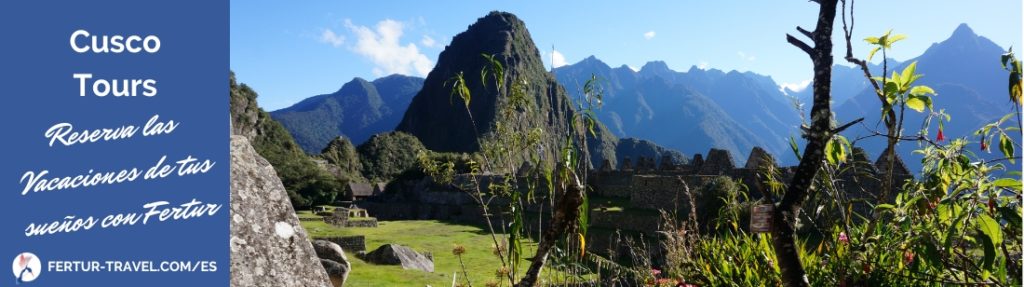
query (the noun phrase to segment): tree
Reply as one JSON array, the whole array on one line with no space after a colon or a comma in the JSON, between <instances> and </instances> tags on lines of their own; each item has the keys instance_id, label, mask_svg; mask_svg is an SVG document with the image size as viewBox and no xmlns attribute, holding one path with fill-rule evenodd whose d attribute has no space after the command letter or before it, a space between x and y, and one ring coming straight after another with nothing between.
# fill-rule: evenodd
<instances>
[{"instance_id":1,"label":"tree","mask_svg":"<svg viewBox=\"0 0 1024 287\"><path fill-rule=\"evenodd\" d=\"M772 239L777 261L781 271L783 283L789 286L809 286L808 278L800 260L798 247L795 241L795 224L804 200L813 192L812 184L825 158L825 147L833 136L853 123L835 129L831 128L832 116L830 105L831 97L831 71L833 63L832 52L832 29L836 14L838 0L815 0L819 7L818 19L815 30L808 31L800 27L795 28L801 33L813 41L813 47L791 35L786 35L788 42L805 52L813 62L813 102L811 112L811 126L805 130L804 137L808 140L796 171L783 197L774 210Z\"/></svg>"},{"instance_id":2,"label":"tree","mask_svg":"<svg viewBox=\"0 0 1024 287\"><path fill-rule=\"evenodd\" d=\"M362 167L362 174L368 179L375 181L388 181L394 178L410 168L415 168L418 163L417 154L421 151L426 149L423 145L416 137L406 133L397 131L373 135L368 141L358 146L357 149Z\"/></svg>"}]
</instances>

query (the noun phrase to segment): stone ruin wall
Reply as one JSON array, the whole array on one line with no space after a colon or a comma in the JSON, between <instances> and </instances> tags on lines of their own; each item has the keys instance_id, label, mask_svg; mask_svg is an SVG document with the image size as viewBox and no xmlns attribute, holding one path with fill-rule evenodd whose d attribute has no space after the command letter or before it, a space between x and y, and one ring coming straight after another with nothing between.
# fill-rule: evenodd
<instances>
[{"instance_id":1,"label":"stone ruin wall","mask_svg":"<svg viewBox=\"0 0 1024 287\"><path fill-rule=\"evenodd\" d=\"M672 211L678 208L681 214L688 212L688 200L678 179L682 180L697 197L698 189L717 176L726 176L739 181L748 187L749 196L753 200L759 199L765 190L759 173L764 165L771 165L776 167L782 182L789 182L795 174L795 167L777 167L774 158L763 149L755 147L744 166L738 168L727 150L712 149L706 158L696 154L690 164L679 165L672 168L659 164L658 170L638 171L638 166L652 166L652 159L639 160L642 164L634 164L625 159L621 164L626 170L612 170L604 169L592 174L591 183L596 195L605 197L628 198L632 208ZM847 183L844 190L851 199L862 199L875 201L877 196L871 193L879 191L881 186L878 162L872 164L862 150L857 150L859 158L854 158L857 163L866 166L854 172L849 171L841 174L839 179ZM657 223L641 222L648 219L629 220L606 212L592 212L591 219L605 228L639 231L647 233L657 231ZM898 164L893 182L899 183L912 178L907 170ZM869 209L867 203L859 202L853 207L861 212Z\"/></svg>"},{"instance_id":2,"label":"stone ruin wall","mask_svg":"<svg viewBox=\"0 0 1024 287\"><path fill-rule=\"evenodd\" d=\"M355 236L325 237L316 237L312 239L317 240L325 240L339 245L347 252L358 253L356 252L366 251L365 236L361 235L357 235Z\"/></svg>"}]
</instances>

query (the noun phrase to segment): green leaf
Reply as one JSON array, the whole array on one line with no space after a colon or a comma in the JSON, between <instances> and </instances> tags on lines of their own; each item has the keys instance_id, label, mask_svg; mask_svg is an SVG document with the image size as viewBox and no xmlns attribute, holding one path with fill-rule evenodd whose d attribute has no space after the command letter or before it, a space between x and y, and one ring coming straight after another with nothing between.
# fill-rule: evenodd
<instances>
[{"instance_id":1,"label":"green leaf","mask_svg":"<svg viewBox=\"0 0 1024 287\"><path fill-rule=\"evenodd\" d=\"M897 71L893 71L889 83L887 83L886 91L887 90L889 89L888 84L892 83L896 89L893 90L898 91L902 90L903 81L901 79L901 74L896 72Z\"/></svg>"},{"instance_id":2,"label":"green leaf","mask_svg":"<svg viewBox=\"0 0 1024 287\"><path fill-rule=\"evenodd\" d=\"M902 81L900 86L907 87L910 85L911 81L914 77L916 71L917 61L914 61L905 68L899 77Z\"/></svg>"},{"instance_id":3,"label":"green leaf","mask_svg":"<svg viewBox=\"0 0 1024 287\"><path fill-rule=\"evenodd\" d=\"M1005 133L1000 133L1000 149L1004 155L1008 159L1011 164L1015 163L1013 158L1014 154L1014 147L1012 141Z\"/></svg>"},{"instance_id":4,"label":"green leaf","mask_svg":"<svg viewBox=\"0 0 1024 287\"><path fill-rule=\"evenodd\" d=\"M920 85L912 87L910 91L910 94L916 96L935 95L936 93L933 89L927 86Z\"/></svg>"},{"instance_id":5,"label":"green leaf","mask_svg":"<svg viewBox=\"0 0 1024 287\"><path fill-rule=\"evenodd\" d=\"M904 34L897 34L889 37L887 37L887 41L886 45L887 47L892 45L894 43L902 40L907 38L908 37Z\"/></svg>"},{"instance_id":6,"label":"green leaf","mask_svg":"<svg viewBox=\"0 0 1024 287\"><path fill-rule=\"evenodd\" d=\"M941 255L937 246L931 241L927 240L924 245L925 245L924 260L931 266L940 268L943 267L942 261L941 259Z\"/></svg>"},{"instance_id":7,"label":"green leaf","mask_svg":"<svg viewBox=\"0 0 1024 287\"><path fill-rule=\"evenodd\" d=\"M1020 209L1015 207L1009 206L1003 206L998 208L1003 220L1005 220L1014 228L1020 231L1022 219L1020 213Z\"/></svg>"},{"instance_id":8,"label":"green leaf","mask_svg":"<svg viewBox=\"0 0 1024 287\"><path fill-rule=\"evenodd\" d=\"M1008 188L1020 191L1022 187L1022 183L1019 181L1015 179L1011 178L1002 178L993 182L992 185L997 187L1001 187Z\"/></svg>"},{"instance_id":9,"label":"green leaf","mask_svg":"<svg viewBox=\"0 0 1024 287\"><path fill-rule=\"evenodd\" d=\"M925 102L919 97L912 97L908 97L908 98L906 102L907 107L908 107L918 112L923 112L923 111L925 107Z\"/></svg>"},{"instance_id":10,"label":"green leaf","mask_svg":"<svg viewBox=\"0 0 1024 287\"><path fill-rule=\"evenodd\" d=\"M845 148L842 143L844 139L838 136L830 140L825 149L826 158L831 164L836 165L842 163L846 161L846 153Z\"/></svg>"},{"instance_id":11,"label":"green leaf","mask_svg":"<svg viewBox=\"0 0 1024 287\"><path fill-rule=\"evenodd\" d=\"M982 244L984 252L984 256L982 264L982 267L986 269L991 268L997 256L996 254L995 247L999 244L995 244L994 240L988 236L983 233L979 238Z\"/></svg>"},{"instance_id":12,"label":"green leaf","mask_svg":"<svg viewBox=\"0 0 1024 287\"><path fill-rule=\"evenodd\" d=\"M882 47L874 47L869 53L866 61L869 62L870 62L873 57L881 48Z\"/></svg>"},{"instance_id":13,"label":"green leaf","mask_svg":"<svg viewBox=\"0 0 1024 287\"><path fill-rule=\"evenodd\" d=\"M789 141L790 147L793 152L798 160L800 160L801 156L800 151L799 153L799 148L796 142L794 137L790 136Z\"/></svg>"},{"instance_id":14,"label":"green leaf","mask_svg":"<svg viewBox=\"0 0 1024 287\"><path fill-rule=\"evenodd\" d=\"M996 221L988 215L984 213L978 215L976 223L979 230L984 234L989 237L994 245L1000 245L1003 241L1000 227L997 221Z\"/></svg>"},{"instance_id":15,"label":"green leaf","mask_svg":"<svg viewBox=\"0 0 1024 287\"><path fill-rule=\"evenodd\" d=\"M890 210L895 209L895 206L891 204L880 204L875 207L876 212L877 211L886 210Z\"/></svg>"}]
</instances>

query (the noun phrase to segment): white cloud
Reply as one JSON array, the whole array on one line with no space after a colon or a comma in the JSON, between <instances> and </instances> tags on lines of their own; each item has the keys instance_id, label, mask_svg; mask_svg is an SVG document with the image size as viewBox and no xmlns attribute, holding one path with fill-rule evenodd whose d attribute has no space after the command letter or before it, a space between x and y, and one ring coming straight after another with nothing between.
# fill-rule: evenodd
<instances>
[{"instance_id":1,"label":"white cloud","mask_svg":"<svg viewBox=\"0 0 1024 287\"><path fill-rule=\"evenodd\" d=\"M752 61L756 60L756 57L753 55L749 55L742 51L738 51L737 54L740 58L748 61Z\"/></svg>"},{"instance_id":2,"label":"white cloud","mask_svg":"<svg viewBox=\"0 0 1024 287\"><path fill-rule=\"evenodd\" d=\"M567 64L566 60L563 54L556 50L552 50L552 66L553 68L557 68L563 66Z\"/></svg>"},{"instance_id":3,"label":"white cloud","mask_svg":"<svg viewBox=\"0 0 1024 287\"><path fill-rule=\"evenodd\" d=\"M434 48L437 43L433 38L427 35L424 35L420 43L427 47Z\"/></svg>"},{"instance_id":4,"label":"white cloud","mask_svg":"<svg viewBox=\"0 0 1024 287\"><path fill-rule=\"evenodd\" d=\"M796 92L801 92L807 88L808 88L810 84L812 81L812 79L808 79L802 81L798 83L781 83L780 88L784 93L786 89Z\"/></svg>"},{"instance_id":5,"label":"white cloud","mask_svg":"<svg viewBox=\"0 0 1024 287\"><path fill-rule=\"evenodd\" d=\"M650 40L654 38L656 36L656 32L652 30L653 31L649 31L643 34L643 36L646 40Z\"/></svg>"},{"instance_id":6,"label":"white cloud","mask_svg":"<svg viewBox=\"0 0 1024 287\"><path fill-rule=\"evenodd\" d=\"M708 70L710 68L709 63L705 61L702 61L697 65L698 69L704 70Z\"/></svg>"},{"instance_id":7,"label":"white cloud","mask_svg":"<svg viewBox=\"0 0 1024 287\"><path fill-rule=\"evenodd\" d=\"M367 58L376 65L372 72L378 76L395 73L400 74L425 76L434 65L425 55L421 53L414 43L401 44L400 40L403 34L404 23L389 19L378 22L375 28L356 25L346 18L345 25L357 37L355 45L351 48L354 52Z\"/></svg>"},{"instance_id":8,"label":"white cloud","mask_svg":"<svg viewBox=\"0 0 1024 287\"><path fill-rule=\"evenodd\" d=\"M324 29L319 39L320 42L326 43L331 45L335 47L340 47L344 44L345 38L343 35L336 34L333 30L329 29Z\"/></svg>"}]
</instances>

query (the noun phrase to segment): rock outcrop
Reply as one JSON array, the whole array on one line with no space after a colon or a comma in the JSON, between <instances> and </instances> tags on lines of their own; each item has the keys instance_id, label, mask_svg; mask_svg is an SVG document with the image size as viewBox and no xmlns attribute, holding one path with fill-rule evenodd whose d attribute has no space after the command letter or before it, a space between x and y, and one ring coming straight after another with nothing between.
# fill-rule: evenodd
<instances>
[{"instance_id":1,"label":"rock outcrop","mask_svg":"<svg viewBox=\"0 0 1024 287\"><path fill-rule=\"evenodd\" d=\"M312 243L314 250L320 261L330 278L331 283L336 287L344 286L348 276L351 266L341 246L332 242L324 240L314 240Z\"/></svg>"},{"instance_id":2,"label":"rock outcrop","mask_svg":"<svg viewBox=\"0 0 1024 287\"><path fill-rule=\"evenodd\" d=\"M230 282L232 287L267 286L331 286L328 276L317 257L305 231L301 226L282 183L270 163L258 154L249 143L245 136L231 135L231 236L230 240L231 278Z\"/></svg>"},{"instance_id":3,"label":"rock outcrop","mask_svg":"<svg viewBox=\"0 0 1024 287\"><path fill-rule=\"evenodd\" d=\"M375 264L386 265L401 265L403 269L410 270L419 270L429 272L434 272L434 265L432 259L419 253L408 247L396 244L386 244L373 251L364 255L363 259L368 262Z\"/></svg>"}]
</instances>

